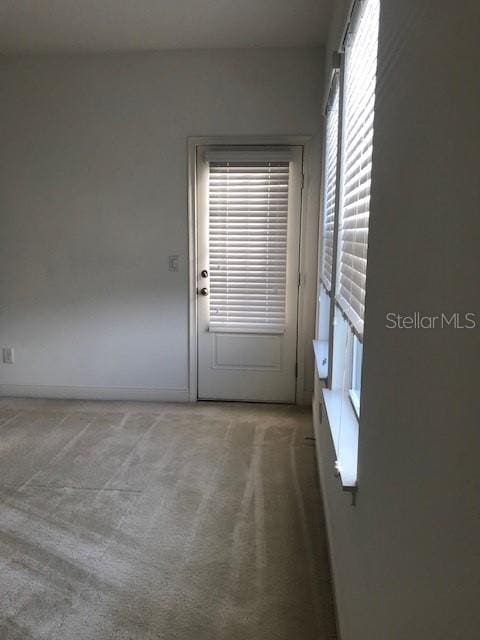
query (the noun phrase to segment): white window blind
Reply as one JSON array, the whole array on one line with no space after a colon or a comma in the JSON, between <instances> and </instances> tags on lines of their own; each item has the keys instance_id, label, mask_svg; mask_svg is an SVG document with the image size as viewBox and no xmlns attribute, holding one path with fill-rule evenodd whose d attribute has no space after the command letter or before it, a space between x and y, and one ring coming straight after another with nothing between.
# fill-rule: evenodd
<instances>
[{"instance_id":1,"label":"white window blind","mask_svg":"<svg viewBox=\"0 0 480 640\"><path fill-rule=\"evenodd\" d=\"M225 161L209 162L209 252L210 274L210 330L283 332L285 324L289 167L289 161Z\"/></svg>"},{"instance_id":2,"label":"white window blind","mask_svg":"<svg viewBox=\"0 0 480 640\"><path fill-rule=\"evenodd\" d=\"M327 292L331 294L332 282L332 269L334 257L334 231L336 200L336 194L338 143L339 109L339 96L338 75L336 75L332 87L330 99L326 117L326 132L325 145L323 203L323 226L322 259L321 280Z\"/></svg>"},{"instance_id":3,"label":"white window blind","mask_svg":"<svg viewBox=\"0 0 480 640\"><path fill-rule=\"evenodd\" d=\"M342 193L339 226L337 302L361 340L363 334L367 255L372 157L372 151L379 19L379 0L360 0L359 13L352 32L347 36L345 52L343 122L343 150L341 184Z\"/></svg>"}]
</instances>

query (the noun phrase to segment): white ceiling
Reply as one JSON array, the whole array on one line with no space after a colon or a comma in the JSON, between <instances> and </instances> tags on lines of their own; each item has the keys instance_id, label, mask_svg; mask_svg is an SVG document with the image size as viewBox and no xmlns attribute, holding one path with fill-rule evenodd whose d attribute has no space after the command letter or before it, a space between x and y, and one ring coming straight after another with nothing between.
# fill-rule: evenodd
<instances>
[{"instance_id":1,"label":"white ceiling","mask_svg":"<svg viewBox=\"0 0 480 640\"><path fill-rule=\"evenodd\" d=\"M0 0L0 52L40 52L121 51L169 49L308 46L325 43L333 0Z\"/></svg>"}]
</instances>

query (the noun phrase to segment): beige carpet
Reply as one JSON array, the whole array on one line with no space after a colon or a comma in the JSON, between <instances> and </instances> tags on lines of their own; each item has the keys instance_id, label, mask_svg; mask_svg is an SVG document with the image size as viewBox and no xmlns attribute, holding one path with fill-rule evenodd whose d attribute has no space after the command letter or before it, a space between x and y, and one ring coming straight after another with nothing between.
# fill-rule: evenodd
<instances>
[{"instance_id":1,"label":"beige carpet","mask_svg":"<svg viewBox=\"0 0 480 640\"><path fill-rule=\"evenodd\" d=\"M294 407L205 403L186 405L0 399L0 640L322 640L335 637L323 518L317 483L310 413Z\"/></svg>"}]
</instances>

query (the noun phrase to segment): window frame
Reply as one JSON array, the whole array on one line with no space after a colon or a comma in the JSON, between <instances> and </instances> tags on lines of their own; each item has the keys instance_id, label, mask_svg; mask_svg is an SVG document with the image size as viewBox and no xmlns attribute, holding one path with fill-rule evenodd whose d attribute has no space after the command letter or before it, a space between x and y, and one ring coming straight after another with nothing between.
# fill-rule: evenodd
<instances>
[{"instance_id":1,"label":"window frame","mask_svg":"<svg viewBox=\"0 0 480 640\"><path fill-rule=\"evenodd\" d=\"M355 334L353 334L352 345L352 358L350 382L349 397L358 419L360 416L360 408L361 404L360 400L361 396L362 374L363 354L363 344Z\"/></svg>"},{"instance_id":2,"label":"window frame","mask_svg":"<svg viewBox=\"0 0 480 640\"><path fill-rule=\"evenodd\" d=\"M332 247L332 261L330 279L330 292L323 281L323 256L319 255L318 269L316 339L314 341L314 348L319 378L325 381L327 387L331 388L333 352L333 327L335 308L335 299L337 264L337 239L338 235L339 191L341 163L343 79L343 55L339 53L334 58L328 92L323 111L325 120L323 130L322 179L321 202L321 219L319 245L319 251L324 252L324 242L326 207L326 172L327 150L326 143L328 123L328 112L335 88L338 92L337 137L334 220ZM323 309L327 305L329 305L325 313Z\"/></svg>"},{"instance_id":3,"label":"window frame","mask_svg":"<svg viewBox=\"0 0 480 640\"><path fill-rule=\"evenodd\" d=\"M340 51L334 55L333 69L335 73L335 63L339 69L339 98L337 176L336 192L332 278L330 298L328 337L328 374L322 390L323 402L337 457L336 468L344 489L355 488L357 483L358 437L361 408L361 395L363 363L363 339L336 299L339 288L340 258L339 239L344 194L343 191L344 183L343 167L347 166L345 130L346 90L346 52L347 40L358 28L368 2L377 0L354 0L345 30ZM320 289L324 286L321 280L323 261L323 256L319 253L319 270L317 308L320 303ZM378 72L378 49L380 22L380 15L377 25L375 76ZM319 322L322 312L317 309L317 332L324 331ZM323 237L321 237L319 247L323 250ZM324 215L324 194L322 200L322 214ZM327 105L331 90L331 83L327 96ZM324 136L324 159L326 154ZM324 182L322 192L327 187ZM374 132L375 120L372 126Z\"/></svg>"}]
</instances>

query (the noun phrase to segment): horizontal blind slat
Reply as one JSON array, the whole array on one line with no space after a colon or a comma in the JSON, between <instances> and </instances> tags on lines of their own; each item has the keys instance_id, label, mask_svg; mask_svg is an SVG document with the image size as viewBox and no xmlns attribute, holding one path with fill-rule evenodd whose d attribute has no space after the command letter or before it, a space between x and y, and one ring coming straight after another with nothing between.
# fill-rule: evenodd
<instances>
[{"instance_id":1,"label":"horizontal blind slat","mask_svg":"<svg viewBox=\"0 0 480 640\"><path fill-rule=\"evenodd\" d=\"M334 226L334 222L336 199L336 183L338 148L339 104L339 94L338 79L336 79L332 89L332 96L330 105L327 112L324 181L323 208L323 225L321 278L327 292L331 293L333 258Z\"/></svg>"},{"instance_id":2,"label":"horizontal blind slat","mask_svg":"<svg viewBox=\"0 0 480 640\"><path fill-rule=\"evenodd\" d=\"M210 324L212 328L237 328L282 331L285 323L285 316L289 175L289 162L209 162L209 202Z\"/></svg>"},{"instance_id":3,"label":"horizontal blind slat","mask_svg":"<svg viewBox=\"0 0 480 640\"><path fill-rule=\"evenodd\" d=\"M344 91L343 120L344 124L341 187L342 198L339 222L337 288L336 300L358 334L362 338L363 332L369 221L375 97L378 38L379 0L365 0L355 30L348 36L345 51Z\"/></svg>"}]
</instances>

